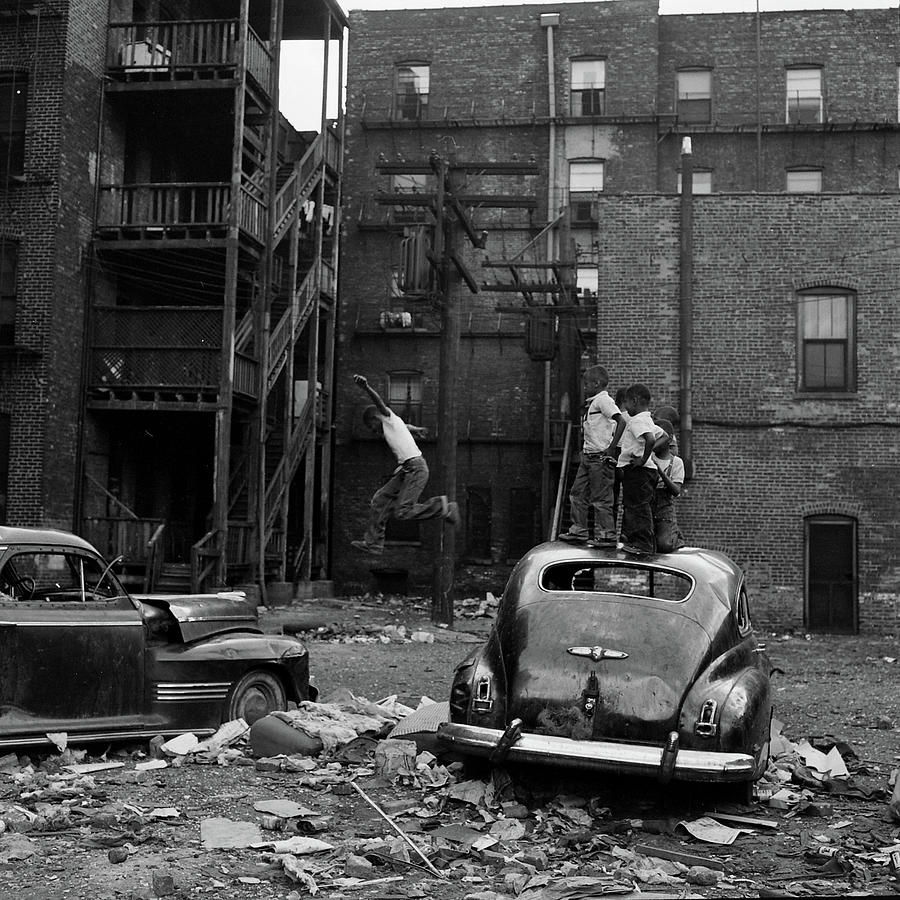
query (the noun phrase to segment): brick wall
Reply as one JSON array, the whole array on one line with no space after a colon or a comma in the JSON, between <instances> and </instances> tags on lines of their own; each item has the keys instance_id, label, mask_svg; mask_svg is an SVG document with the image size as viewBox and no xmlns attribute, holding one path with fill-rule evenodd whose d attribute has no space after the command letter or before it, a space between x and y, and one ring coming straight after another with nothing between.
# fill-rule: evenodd
<instances>
[{"instance_id":1,"label":"brick wall","mask_svg":"<svg viewBox=\"0 0 900 900\"><path fill-rule=\"evenodd\" d=\"M539 197L530 230L525 214L476 212L489 232L489 257L513 257L546 221L549 178L551 208L566 203L568 160L594 157L605 161L605 187L597 205L599 229L573 231L581 264L595 262L599 269L597 360L610 368L613 388L640 380L652 386L655 404L679 404L679 198L674 194L683 134L692 134L694 167L712 169L714 195L696 197L694 215L694 440L696 476L677 508L690 541L726 550L747 567L758 622L773 627L800 627L804 620L804 517L825 514L850 516L858 523L860 627L867 631L898 628L898 527L891 500L899 490L896 321L898 165L897 94L897 10L763 13L758 65L755 15L656 16L656 4L616 2L453 10L353 11L350 34L338 428L335 578L364 586L372 562L343 554L344 541L358 535L376 472L389 467L376 444L361 442L351 423L361 404L347 379L358 368L382 378L390 368L421 368L425 376L427 414L435 411L436 338L403 338L378 334L377 313L388 306L391 268L397 259L397 236L356 227L376 217L371 194L390 185L376 170L379 161L424 160L432 149L464 159L535 159L541 175L515 188ZM462 340L463 382L479 389L460 398L459 421L481 429L518 403L511 445L485 444L468 470L460 445L460 491L490 476L496 501L523 472L539 487L540 447L529 443L544 424L542 365L530 362L513 334L502 341ZM796 290L823 283L856 290L859 392L843 399L813 400L796 392ZM785 128L785 68L794 65L822 65L826 114L835 121L824 127ZM404 60L431 64L430 123L387 126L395 64ZM606 58L608 119L587 122L569 117L568 60L581 54ZM673 127L676 69L687 65L713 68L713 126ZM551 173L548 150L546 36L538 21L542 11L560 12L560 26L554 30L557 101L557 163ZM824 195L785 195L785 170L800 166L822 167ZM460 300L481 328L497 305L514 303L512 294L467 297ZM417 581L428 584L428 553L402 552ZM479 254L466 250L470 267L483 274ZM503 516L495 508L494 528L502 544ZM764 127L757 142L757 93Z\"/></svg>"}]
</instances>

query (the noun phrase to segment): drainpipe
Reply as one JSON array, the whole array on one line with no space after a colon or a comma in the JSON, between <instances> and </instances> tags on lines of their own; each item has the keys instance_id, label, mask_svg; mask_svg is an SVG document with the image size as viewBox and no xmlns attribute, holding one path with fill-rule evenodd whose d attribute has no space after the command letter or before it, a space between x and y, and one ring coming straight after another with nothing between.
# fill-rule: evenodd
<instances>
[{"instance_id":1,"label":"drainpipe","mask_svg":"<svg viewBox=\"0 0 900 900\"><path fill-rule=\"evenodd\" d=\"M681 165L680 230L680 449L685 468L685 480L693 477L692 438L692 341L693 309L692 280L693 258L692 224L693 216L693 170L691 138L686 136L682 142Z\"/></svg>"},{"instance_id":2,"label":"drainpipe","mask_svg":"<svg viewBox=\"0 0 900 900\"><path fill-rule=\"evenodd\" d=\"M556 110L554 27L559 27L560 17L559 13L545 13L540 15L540 26L546 30L548 84L548 115L549 119L548 144L547 217L549 224L554 218L554 197L556 166L556 128L555 124ZM550 478L549 463L551 432L550 420L552 407L551 400L551 364L548 360L544 365L544 407L543 428L544 462L542 469L542 533L547 536L549 523L548 506L550 494ZM553 229L548 227L546 236L548 261L553 258Z\"/></svg>"}]
</instances>

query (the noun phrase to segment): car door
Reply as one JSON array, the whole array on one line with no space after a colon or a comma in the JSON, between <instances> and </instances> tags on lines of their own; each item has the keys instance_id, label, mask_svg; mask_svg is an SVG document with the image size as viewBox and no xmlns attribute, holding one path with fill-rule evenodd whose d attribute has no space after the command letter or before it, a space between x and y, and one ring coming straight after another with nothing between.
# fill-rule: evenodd
<instances>
[{"instance_id":1,"label":"car door","mask_svg":"<svg viewBox=\"0 0 900 900\"><path fill-rule=\"evenodd\" d=\"M0 738L61 730L68 733L116 733L138 728L142 723L144 708L144 626L139 610L114 578L107 572L101 559L75 549L52 547L7 547L0 559Z\"/></svg>"}]
</instances>

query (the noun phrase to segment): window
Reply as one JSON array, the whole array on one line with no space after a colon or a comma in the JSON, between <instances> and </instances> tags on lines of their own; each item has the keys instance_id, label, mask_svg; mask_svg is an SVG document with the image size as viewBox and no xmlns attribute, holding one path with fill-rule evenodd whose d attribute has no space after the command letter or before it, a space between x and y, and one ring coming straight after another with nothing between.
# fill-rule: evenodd
<instances>
[{"instance_id":1,"label":"window","mask_svg":"<svg viewBox=\"0 0 900 900\"><path fill-rule=\"evenodd\" d=\"M421 425L422 401L422 373L409 371L396 371L388 374L389 383L387 405L408 424Z\"/></svg>"},{"instance_id":2,"label":"window","mask_svg":"<svg viewBox=\"0 0 900 900\"><path fill-rule=\"evenodd\" d=\"M16 286L18 247L17 243L0 236L0 346L13 346L15 342L16 293Z\"/></svg>"},{"instance_id":3,"label":"window","mask_svg":"<svg viewBox=\"0 0 900 900\"><path fill-rule=\"evenodd\" d=\"M708 170L694 170L692 173L692 194L710 194L712 191L712 173ZM682 174L679 170L677 174L677 193L682 193Z\"/></svg>"},{"instance_id":4,"label":"window","mask_svg":"<svg viewBox=\"0 0 900 900\"><path fill-rule=\"evenodd\" d=\"M786 70L786 123L791 124L820 124L823 120L822 72L821 68L799 68Z\"/></svg>"},{"instance_id":5,"label":"window","mask_svg":"<svg viewBox=\"0 0 900 900\"><path fill-rule=\"evenodd\" d=\"M405 173L391 175L391 186L392 192L403 193L420 193L428 190L428 175L423 173Z\"/></svg>"},{"instance_id":6,"label":"window","mask_svg":"<svg viewBox=\"0 0 900 900\"><path fill-rule=\"evenodd\" d=\"M568 562L547 567L541 574L541 588L546 591L585 592L644 597L673 602L683 602L690 594L694 585L691 578L679 572L614 563L587 564L583 562Z\"/></svg>"},{"instance_id":7,"label":"window","mask_svg":"<svg viewBox=\"0 0 900 900\"><path fill-rule=\"evenodd\" d=\"M600 160L570 161L569 168L569 181L571 220L573 225L586 224L592 224L596 222L593 206L593 202L595 195L603 190L604 180L604 162Z\"/></svg>"},{"instance_id":8,"label":"window","mask_svg":"<svg viewBox=\"0 0 900 900\"><path fill-rule=\"evenodd\" d=\"M98 559L61 551L19 553L11 557L0 572L0 597L23 601L78 602L95 601L106 601L127 596L113 574Z\"/></svg>"},{"instance_id":9,"label":"window","mask_svg":"<svg viewBox=\"0 0 900 900\"><path fill-rule=\"evenodd\" d=\"M711 70L684 70L677 73L677 114L679 123L693 123L702 124L711 122L711 96L712 74Z\"/></svg>"},{"instance_id":10,"label":"window","mask_svg":"<svg viewBox=\"0 0 900 900\"><path fill-rule=\"evenodd\" d=\"M595 266L578 266L576 270L576 290L578 294L586 300L596 300L598 294L599 280L598 268Z\"/></svg>"},{"instance_id":11,"label":"window","mask_svg":"<svg viewBox=\"0 0 900 900\"><path fill-rule=\"evenodd\" d=\"M26 114L27 110L27 77L22 73L0 73L0 169L0 178L5 179L12 177L21 178L24 174Z\"/></svg>"},{"instance_id":12,"label":"window","mask_svg":"<svg viewBox=\"0 0 900 900\"><path fill-rule=\"evenodd\" d=\"M786 176L786 191L793 193L818 193L822 191L822 171L818 169L797 169L787 171Z\"/></svg>"},{"instance_id":13,"label":"window","mask_svg":"<svg viewBox=\"0 0 900 900\"><path fill-rule=\"evenodd\" d=\"M396 66L396 73L394 118L398 120L407 120L414 121L424 118L428 103L430 79L430 64L409 63Z\"/></svg>"},{"instance_id":14,"label":"window","mask_svg":"<svg viewBox=\"0 0 900 900\"><path fill-rule=\"evenodd\" d=\"M7 516L9 469L11 438L11 417L7 414L0 414L0 525L7 524Z\"/></svg>"},{"instance_id":15,"label":"window","mask_svg":"<svg viewBox=\"0 0 900 900\"><path fill-rule=\"evenodd\" d=\"M799 389L803 391L820 391L849 392L855 390L855 297L852 293L834 291L830 292L820 290L801 294L798 299L799 365Z\"/></svg>"},{"instance_id":16,"label":"window","mask_svg":"<svg viewBox=\"0 0 900 900\"><path fill-rule=\"evenodd\" d=\"M580 59L571 61L570 77L571 81L571 116L582 116L603 115L605 111L605 60L599 59Z\"/></svg>"}]
</instances>

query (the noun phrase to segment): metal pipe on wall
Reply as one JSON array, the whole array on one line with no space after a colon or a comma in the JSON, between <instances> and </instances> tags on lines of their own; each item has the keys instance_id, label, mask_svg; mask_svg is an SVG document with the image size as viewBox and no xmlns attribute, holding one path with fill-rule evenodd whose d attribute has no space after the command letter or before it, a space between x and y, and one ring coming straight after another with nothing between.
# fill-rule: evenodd
<instances>
[{"instance_id":1,"label":"metal pipe on wall","mask_svg":"<svg viewBox=\"0 0 900 900\"><path fill-rule=\"evenodd\" d=\"M680 452L685 468L685 479L689 480L693 476L692 394L692 352L693 306L692 281L693 257L692 225L693 215L693 167L691 137L684 137L682 144L681 167L680 226L680 312L679 318L680 330L679 352L680 376Z\"/></svg>"}]
</instances>

